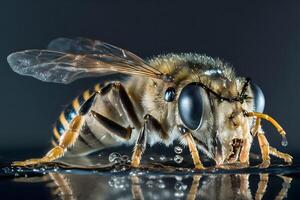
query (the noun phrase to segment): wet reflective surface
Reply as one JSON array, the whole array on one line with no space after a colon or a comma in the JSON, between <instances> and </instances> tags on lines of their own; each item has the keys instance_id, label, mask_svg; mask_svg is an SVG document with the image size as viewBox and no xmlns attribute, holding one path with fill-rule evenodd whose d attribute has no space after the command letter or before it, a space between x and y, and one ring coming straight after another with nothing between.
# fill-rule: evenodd
<instances>
[{"instance_id":1,"label":"wet reflective surface","mask_svg":"<svg viewBox=\"0 0 300 200\"><path fill-rule=\"evenodd\" d=\"M227 166L228 169L218 169L207 166L207 169L203 171L194 171L184 149L179 146L175 146L174 151L168 155L161 156L153 154L145 155L143 165L138 169L134 169L129 166L129 156L123 152L117 151L103 152L86 157L80 158L71 158L52 163L31 168L10 167L7 163L2 165L0 172L1 177L0 186L1 197L6 197L3 199L71 199L118 199L122 200L129 199L244 199L295 199L299 196L300 186L299 171L300 173L300 165L295 164L291 166L276 164L276 160L270 168L262 169L256 167L257 160L253 159L251 167L243 168L235 166Z\"/></svg>"}]
</instances>

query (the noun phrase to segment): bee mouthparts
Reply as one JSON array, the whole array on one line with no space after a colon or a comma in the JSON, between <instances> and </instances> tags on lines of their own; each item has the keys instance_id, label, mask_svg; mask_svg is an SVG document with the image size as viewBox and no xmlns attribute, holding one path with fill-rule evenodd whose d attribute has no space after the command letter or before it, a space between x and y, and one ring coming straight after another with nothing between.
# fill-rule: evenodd
<instances>
[{"instance_id":1,"label":"bee mouthparts","mask_svg":"<svg viewBox=\"0 0 300 200\"><path fill-rule=\"evenodd\" d=\"M244 141L242 139L234 138L231 143L231 151L229 156L227 160L228 162L232 162L237 161L238 158L240 153L243 146Z\"/></svg>"}]
</instances>

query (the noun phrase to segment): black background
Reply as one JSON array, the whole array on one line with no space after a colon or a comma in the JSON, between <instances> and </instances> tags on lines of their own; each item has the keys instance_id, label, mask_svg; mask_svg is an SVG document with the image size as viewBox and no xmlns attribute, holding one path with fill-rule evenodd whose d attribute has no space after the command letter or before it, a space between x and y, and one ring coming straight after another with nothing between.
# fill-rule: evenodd
<instances>
[{"instance_id":1,"label":"black background","mask_svg":"<svg viewBox=\"0 0 300 200\"><path fill-rule=\"evenodd\" d=\"M298 141L300 137L298 129L299 123L299 110L298 106L299 98L300 33L300 2L268 1L261 2L231 1L208 2L198 1L129 1L61 1L56 0L46 1L34 1L10 0L0 2L0 87L1 95L0 102L1 106L0 123L0 152L12 152L23 149L47 148L51 137L51 131L52 125L65 105L84 90L100 80L96 78L80 80L68 85L45 83L29 77L20 76L12 71L6 62L6 58L9 53L19 50L34 48L40 49L45 48L49 41L57 37L88 37L105 41L129 50L145 58L160 54L171 52L192 52L203 53L213 57L219 57L231 63L235 68L239 75L249 76L262 88L266 98L266 105L265 112L276 118L286 130L290 145L285 149L280 146L280 138L275 129L266 123L264 125L269 142L284 151L295 153L300 150ZM40 155L41 151L34 154Z\"/></svg>"}]
</instances>

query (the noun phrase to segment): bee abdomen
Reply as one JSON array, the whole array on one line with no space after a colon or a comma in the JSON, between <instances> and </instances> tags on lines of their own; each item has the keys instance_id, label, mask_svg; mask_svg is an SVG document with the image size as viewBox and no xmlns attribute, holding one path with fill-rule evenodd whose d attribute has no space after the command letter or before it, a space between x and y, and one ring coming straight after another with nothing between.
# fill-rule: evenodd
<instances>
[{"instance_id":1,"label":"bee abdomen","mask_svg":"<svg viewBox=\"0 0 300 200\"><path fill-rule=\"evenodd\" d=\"M95 92L100 90L100 84L96 84L93 88L86 90L79 96L74 99L71 104L68 105L61 113L53 128L53 137L52 144L56 146L59 142L60 137L67 131L71 122L78 114L78 112L80 108L84 103L84 102L88 100L91 95Z\"/></svg>"}]
</instances>

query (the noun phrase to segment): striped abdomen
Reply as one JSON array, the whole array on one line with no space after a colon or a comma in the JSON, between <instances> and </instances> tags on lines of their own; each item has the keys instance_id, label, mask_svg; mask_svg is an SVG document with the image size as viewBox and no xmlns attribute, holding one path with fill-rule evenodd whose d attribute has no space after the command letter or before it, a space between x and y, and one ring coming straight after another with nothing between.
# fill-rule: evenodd
<instances>
[{"instance_id":1,"label":"striped abdomen","mask_svg":"<svg viewBox=\"0 0 300 200\"><path fill-rule=\"evenodd\" d=\"M78 115L78 112L81 106L94 92L99 91L100 91L100 84L96 84L93 88L86 90L79 96L74 99L72 103L68 105L64 111L62 111L60 115L53 128L53 138L52 143L55 147L59 142L59 140L62 135L68 130L69 126L69 125L76 115Z\"/></svg>"}]
</instances>

